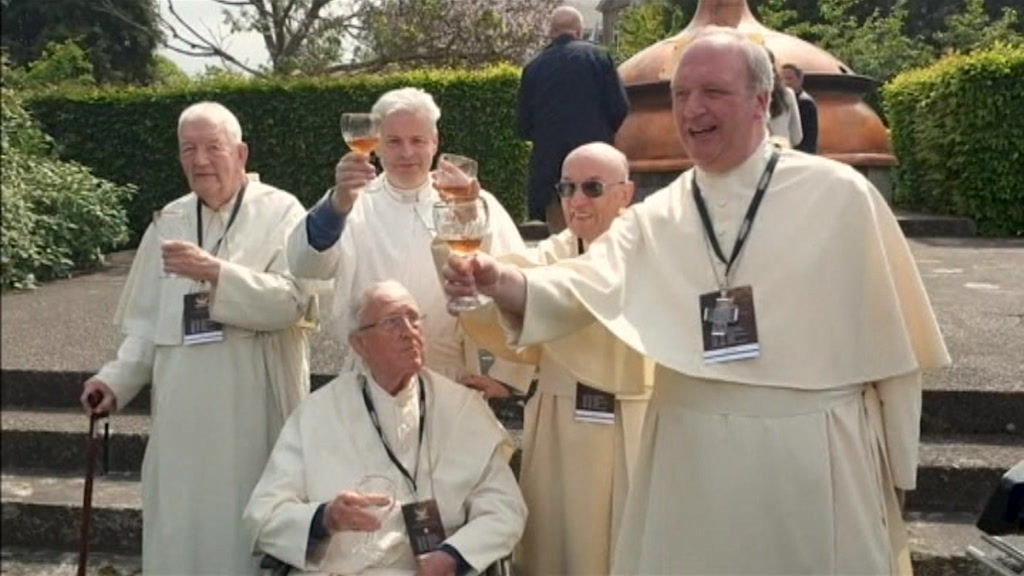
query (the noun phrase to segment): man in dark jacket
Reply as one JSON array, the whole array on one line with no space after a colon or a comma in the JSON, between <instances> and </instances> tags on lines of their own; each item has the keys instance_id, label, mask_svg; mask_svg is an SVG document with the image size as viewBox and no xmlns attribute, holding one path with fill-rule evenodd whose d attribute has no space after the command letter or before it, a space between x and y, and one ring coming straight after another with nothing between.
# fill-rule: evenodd
<instances>
[{"instance_id":1,"label":"man in dark jacket","mask_svg":"<svg viewBox=\"0 0 1024 576\"><path fill-rule=\"evenodd\" d=\"M800 116L803 138L795 148L802 151L813 154L818 154L818 115L816 101L803 88L803 70L798 66L791 63L783 64L781 74L784 84L795 92Z\"/></svg>"},{"instance_id":2,"label":"man in dark jacket","mask_svg":"<svg viewBox=\"0 0 1024 576\"><path fill-rule=\"evenodd\" d=\"M581 38L583 29L582 15L574 7L562 6L553 11L549 26L550 43L524 69L518 96L517 124L520 137L533 141L528 188L529 217L535 220L546 220L553 234L564 229L565 223L558 197L554 193L554 187L560 176L561 165L566 155L581 144L596 141L613 142L615 134L628 112L628 100L616 69L606 50Z\"/></svg>"}]
</instances>

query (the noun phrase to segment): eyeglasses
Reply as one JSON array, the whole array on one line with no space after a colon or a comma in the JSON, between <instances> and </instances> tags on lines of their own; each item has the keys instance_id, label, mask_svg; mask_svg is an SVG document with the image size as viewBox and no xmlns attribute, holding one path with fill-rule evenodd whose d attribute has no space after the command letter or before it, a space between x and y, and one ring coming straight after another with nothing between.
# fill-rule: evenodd
<instances>
[{"instance_id":1,"label":"eyeglasses","mask_svg":"<svg viewBox=\"0 0 1024 576\"><path fill-rule=\"evenodd\" d=\"M379 327L387 332L392 333L397 332L407 324L414 329L418 329L422 322L426 317L426 315L410 312L403 314L396 314L387 316L376 322L358 327L358 330L361 331Z\"/></svg>"},{"instance_id":2,"label":"eyeglasses","mask_svg":"<svg viewBox=\"0 0 1024 576\"><path fill-rule=\"evenodd\" d=\"M599 180L587 180L578 183L568 180L564 180L559 182L555 185L555 189L560 197L565 198L571 198L578 186L588 198L598 198L603 194L606 188L626 183L626 181L622 181L611 183L605 183Z\"/></svg>"}]
</instances>

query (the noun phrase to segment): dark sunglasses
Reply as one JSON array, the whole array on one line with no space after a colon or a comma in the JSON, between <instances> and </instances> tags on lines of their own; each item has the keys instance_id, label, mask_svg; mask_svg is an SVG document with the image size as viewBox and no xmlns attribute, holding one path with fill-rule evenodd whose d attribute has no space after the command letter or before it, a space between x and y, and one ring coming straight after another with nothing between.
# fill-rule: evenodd
<instances>
[{"instance_id":1,"label":"dark sunglasses","mask_svg":"<svg viewBox=\"0 0 1024 576\"><path fill-rule=\"evenodd\" d=\"M581 189L586 196L590 198L598 198L603 194L606 188L626 183L626 181L621 181L607 184L599 180L588 180L578 183L566 180L558 182L555 186L555 190L561 198L571 198L573 195L577 186Z\"/></svg>"}]
</instances>

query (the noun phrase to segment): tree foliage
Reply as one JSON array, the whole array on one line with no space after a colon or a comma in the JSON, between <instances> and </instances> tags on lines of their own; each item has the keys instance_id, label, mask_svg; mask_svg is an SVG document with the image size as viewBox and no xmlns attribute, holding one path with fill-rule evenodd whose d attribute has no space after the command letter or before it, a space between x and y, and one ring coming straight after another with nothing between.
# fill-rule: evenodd
<instances>
[{"instance_id":1,"label":"tree foliage","mask_svg":"<svg viewBox=\"0 0 1024 576\"><path fill-rule=\"evenodd\" d=\"M160 36L155 0L2 0L3 11L2 34L2 45L13 65L23 67L45 56L49 46L64 46L71 40L88 55L95 81L102 83L145 83L151 81L154 71L154 52L159 44Z\"/></svg>"}]
</instances>

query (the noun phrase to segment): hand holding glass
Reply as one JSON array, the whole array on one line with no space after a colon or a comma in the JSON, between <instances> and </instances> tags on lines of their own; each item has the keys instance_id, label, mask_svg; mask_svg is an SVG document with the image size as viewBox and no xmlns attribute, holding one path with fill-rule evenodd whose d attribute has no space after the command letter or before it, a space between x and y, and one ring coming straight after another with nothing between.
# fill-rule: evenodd
<instances>
[{"instance_id":1,"label":"hand holding glass","mask_svg":"<svg viewBox=\"0 0 1024 576\"><path fill-rule=\"evenodd\" d=\"M363 510L375 516L382 524L395 505L396 493L395 483L389 478L381 475L367 475L361 479L356 488L356 492L365 497L372 497L381 503L377 505L365 506ZM385 550L377 542L380 530L372 532L367 532L361 542L355 547L355 552L361 555L367 560L369 565L373 565L383 557Z\"/></svg>"},{"instance_id":2,"label":"hand holding glass","mask_svg":"<svg viewBox=\"0 0 1024 576\"><path fill-rule=\"evenodd\" d=\"M474 193L472 180L477 177L478 169L478 162L466 156L447 153L442 153L439 158L437 169L434 173L434 186L438 191L441 198L447 201L453 201L472 200L478 196Z\"/></svg>"},{"instance_id":3,"label":"hand holding glass","mask_svg":"<svg viewBox=\"0 0 1024 576\"><path fill-rule=\"evenodd\" d=\"M180 208L166 208L154 211L153 215L152 224L155 231L162 246L165 242L186 240L188 237L188 221L184 209ZM168 278L172 278L177 277L177 275L163 271L163 267L161 267L161 277Z\"/></svg>"},{"instance_id":4,"label":"hand holding glass","mask_svg":"<svg viewBox=\"0 0 1024 576\"><path fill-rule=\"evenodd\" d=\"M370 113L342 113L340 124L343 137L348 147L353 151L368 157L378 145L379 131L377 116Z\"/></svg>"},{"instance_id":5,"label":"hand holding glass","mask_svg":"<svg viewBox=\"0 0 1024 576\"><path fill-rule=\"evenodd\" d=\"M489 213L487 203L481 198L467 201L439 202L433 206L433 219L438 237L449 245L452 252L465 258L472 258L482 244L489 231ZM489 300L475 292L472 296L464 296L453 298L448 305L449 310L457 312L472 310L483 305Z\"/></svg>"}]
</instances>

